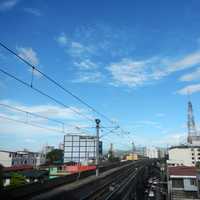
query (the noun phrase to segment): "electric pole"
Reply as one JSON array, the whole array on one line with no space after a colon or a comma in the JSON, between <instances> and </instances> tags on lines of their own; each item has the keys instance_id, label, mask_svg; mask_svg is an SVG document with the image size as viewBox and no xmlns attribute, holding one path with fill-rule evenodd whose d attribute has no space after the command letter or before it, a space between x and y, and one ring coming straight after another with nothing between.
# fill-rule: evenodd
<instances>
[{"instance_id":1,"label":"electric pole","mask_svg":"<svg viewBox=\"0 0 200 200\"><path fill-rule=\"evenodd\" d=\"M95 119L96 127L96 176L99 176L99 132L100 126L99 126L101 121L99 119Z\"/></svg>"},{"instance_id":2,"label":"electric pole","mask_svg":"<svg viewBox=\"0 0 200 200\"><path fill-rule=\"evenodd\" d=\"M135 147L134 141L132 141L132 160L134 160Z\"/></svg>"}]
</instances>

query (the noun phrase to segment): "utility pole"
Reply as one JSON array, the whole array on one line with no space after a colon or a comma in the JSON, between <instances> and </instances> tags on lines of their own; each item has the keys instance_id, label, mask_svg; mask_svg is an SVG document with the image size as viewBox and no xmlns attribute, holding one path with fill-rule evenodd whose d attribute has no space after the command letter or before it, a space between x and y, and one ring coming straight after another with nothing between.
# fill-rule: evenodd
<instances>
[{"instance_id":1,"label":"utility pole","mask_svg":"<svg viewBox=\"0 0 200 200\"><path fill-rule=\"evenodd\" d=\"M132 141L132 159L134 159L135 147L134 141Z\"/></svg>"},{"instance_id":2,"label":"utility pole","mask_svg":"<svg viewBox=\"0 0 200 200\"><path fill-rule=\"evenodd\" d=\"M99 132L100 126L99 126L101 121L99 119L95 119L96 127L96 176L99 176Z\"/></svg>"}]
</instances>

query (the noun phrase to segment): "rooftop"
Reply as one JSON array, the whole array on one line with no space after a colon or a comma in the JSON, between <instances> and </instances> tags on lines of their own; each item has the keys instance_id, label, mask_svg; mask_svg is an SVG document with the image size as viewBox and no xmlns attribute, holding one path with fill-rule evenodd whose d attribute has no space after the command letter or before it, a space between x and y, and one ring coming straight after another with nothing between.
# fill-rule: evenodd
<instances>
[{"instance_id":1,"label":"rooftop","mask_svg":"<svg viewBox=\"0 0 200 200\"><path fill-rule=\"evenodd\" d=\"M29 165L17 165L9 167L4 167L3 170L4 172L8 172L21 171L33 169L33 166Z\"/></svg>"},{"instance_id":2,"label":"rooftop","mask_svg":"<svg viewBox=\"0 0 200 200\"><path fill-rule=\"evenodd\" d=\"M199 145L185 144L183 145L172 146L168 149L182 148L200 148L200 145Z\"/></svg>"},{"instance_id":3,"label":"rooftop","mask_svg":"<svg viewBox=\"0 0 200 200\"><path fill-rule=\"evenodd\" d=\"M196 168L195 167L181 166L172 166L174 167L170 167L168 168L169 174L169 176L196 176L197 174Z\"/></svg>"}]
</instances>

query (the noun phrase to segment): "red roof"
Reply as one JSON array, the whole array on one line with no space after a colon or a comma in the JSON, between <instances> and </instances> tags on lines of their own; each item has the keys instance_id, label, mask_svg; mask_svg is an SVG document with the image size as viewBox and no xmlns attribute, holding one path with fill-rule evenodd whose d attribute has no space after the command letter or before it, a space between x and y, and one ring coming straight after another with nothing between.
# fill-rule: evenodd
<instances>
[{"instance_id":1,"label":"red roof","mask_svg":"<svg viewBox=\"0 0 200 200\"><path fill-rule=\"evenodd\" d=\"M196 176L197 174L196 168L194 167L180 166L176 166L174 167L168 167L169 175L172 176Z\"/></svg>"},{"instance_id":2,"label":"red roof","mask_svg":"<svg viewBox=\"0 0 200 200\"><path fill-rule=\"evenodd\" d=\"M7 172L22 171L33 169L33 166L29 165L16 165L9 167L5 167L4 166L3 171Z\"/></svg>"}]
</instances>

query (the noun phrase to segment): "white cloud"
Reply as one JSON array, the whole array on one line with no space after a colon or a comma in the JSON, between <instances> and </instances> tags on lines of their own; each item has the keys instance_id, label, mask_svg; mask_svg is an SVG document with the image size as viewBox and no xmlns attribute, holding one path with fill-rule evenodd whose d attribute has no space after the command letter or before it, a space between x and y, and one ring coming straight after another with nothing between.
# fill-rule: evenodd
<instances>
[{"instance_id":1,"label":"white cloud","mask_svg":"<svg viewBox=\"0 0 200 200\"><path fill-rule=\"evenodd\" d=\"M56 40L59 44L64 46L68 44L69 41L68 40L67 35L66 37L65 33L61 33L56 39Z\"/></svg>"},{"instance_id":2,"label":"white cloud","mask_svg":"<svg viewBox=\"0 0 200 200\"><path fill-rule=\"evenodd\" d=\"M179 71L182 70L193 67L194 66L200 63L200 52L198 51L193 53L192 53L188 55L187 55L181 59L175 62L171 63L170 67L168 69L169 72Z\"/></svg>"},{"instance_id":3,"label":"white cloud","mask_svg":"<svg viewBox=\"0 0 200 200\"><path fill-rule=\"evenodd\" d=\"M189 85L177 91L177 93L183 95L187 95L189 93L190 94L200 92L200 84L192 84L194 85Z\"/></svg>"},{"instance_id":4,"label":"white cloud","mask_svg":"<svg viewBox=\"0 0 200 200\"><path fill-rule=\"evenodd\" d=\"M173 73L193 67L200 63L200 52L198 51L185 56L182 58L175 61L171 59L167 58L169 59L164 58L154 57L150 59L142 60L136 60L129 58L124 58L118 62L111 63L107 68L110 73L111 73L112 77L112 85L119 86L119 85L123 85L131 87L135 87L138 86L154 81L159 80ZM200 69L197 76L197 73L183 77L182 76L182 80L196 79L199 78L200 74Z\"/></svg>"},{"instance_id":5,"label":"white cloud","mask_svg":"<svg viewBox=\"0 0 200 200\"><path fill-rule=\"evenodd\" d=\"M79 62L74 62L74 65L77 66L82 70L89 70L96 69L97 68L97 64L93 62L89 59L84 59L86 60L83 60Z\"/></svg>"},{"instance_id":6,"label":"white cloud","mask_svg":"<svg viewBox=\"0 0 200 200\"><path fill-rule=\"evenodd\" d=\"M92 71L90 72L81 72L77 75L79 76L77 79L73 80L73 82L78 83L84 83L82 82L91 83L95 83L100 82L103 78L103 76L101 72Z\"/></svg>"},{"instance_id":7,"label":"white cloud","mask_svg":"<svg viewBox=\"0 0 200 200\"><path fill-rule=\"evenodd\" d=\"M140 85L149 80L149 76L147 67L147 63L149 63L149 61L137 61L130 59L123 59L119 62L115 63L113 63L107 67L108 71L111 73L114 85L118 86L119 85L126 85L130 87L134 87Z\"/></svg>"},{"instance_id":8,"label":"white cloud","mask_svg":"<svg viewBox=\"0 0 200 200\"><path fill-rule=\"evenodd\" d=\"M0 11L6 11L11 9L15 7L19 1L20 0L5 0L1 2L0 5Z\"/></svg>"},{"instance_id":9,"label":"white cloud","mask_svg":"<svg viewBox=\"0 0 200 200\"><path fill-rule=\"evenodd\" d=\"M72 41L71 44L70 48L69 46L69 51L68 51L72 57L84 58L89 56L93 51L93 48L89 46L83 45L82 43L74 41Z\"/></svg>"},{"instance_id":10,"label":"white cloud","mask_svg":"<svg viewBox=\"0 0 200 200\"><path fill-rule=\"evenodd\" d=\"M37 65L39 64L39 60L37 56L37 54L32 48L28 47L27 48L23 47L17 47L18 52L19 56L20 56L24 59L31 63L33 65Z\"/></svg>"},{"instance_id":11,"label":"white cloud","mask_svg":"<svg viewBox=\"0 0 200 200\"><path fill-rule=\"evenodd\" d=\"M98 63L96 59L94 63L94 58L102 57L106 55L110 58L110 63L105 61L101 61L101 65L107 66L106 68L111 76L107 77L109 85L118 86L127 86L131 88L137 87L146 84L153 83L158 80L162 79L167 76L173 73L184 70L194 67L198 64L200 64L200 51L196 51L183 56L178 58L173 56L169 57L154 56L150 58L136 59L130 56L130 51L128 54L124 54L120 47L120 53L117 57L121 56L121 60L116 61L116 56L112 56L112 51L115 50L115 45L111 42L109 43L109 47L101 48L102 44L105 40L105 33L107 32L102 32L103 36L99 37L103 40L98 42L98 38L96 44L94 39L91 39L92 34L97 31L92 29L88 33L85 29L81 29L75 34L74 38L67 38L65 34L63 33L58 37L57 41L61 44L63 44L67 53L71 56L72 62L74 66L79 67L77 70L93 70L97 71ZM90 80L87 75L82 78L77 79L81 81ZM109 39L113 42L112 37L115 37L112 32L109 31ZM74 82L78 82L76 79ZM182 79L186 79L185 77ZM87 33L90 35L85 34Z\"/></svg>"},{"instance_id":12,"label":"white cloud","mask_svg":"<svg viewBox=\"0 0 200 200\"><path fill-rule=\"evenodd\" d=\"M198 68L194 71L190 73L186 74L182 76L181 76L179 80L181 81L185 81L186 82L200 79L200 67Z\"/></svg>"},{"instance_id":13,"label":"white cloud","mask_svg":"<svg viewBox=\"0 0 200 200\"><path fill-rule=\"evenodd\" d=\"M31 14L39 17L40 16L42 16L42 14L38 9L27 7L28 8L24 8L24 11Z\"/></svg>"}]
</instances>

